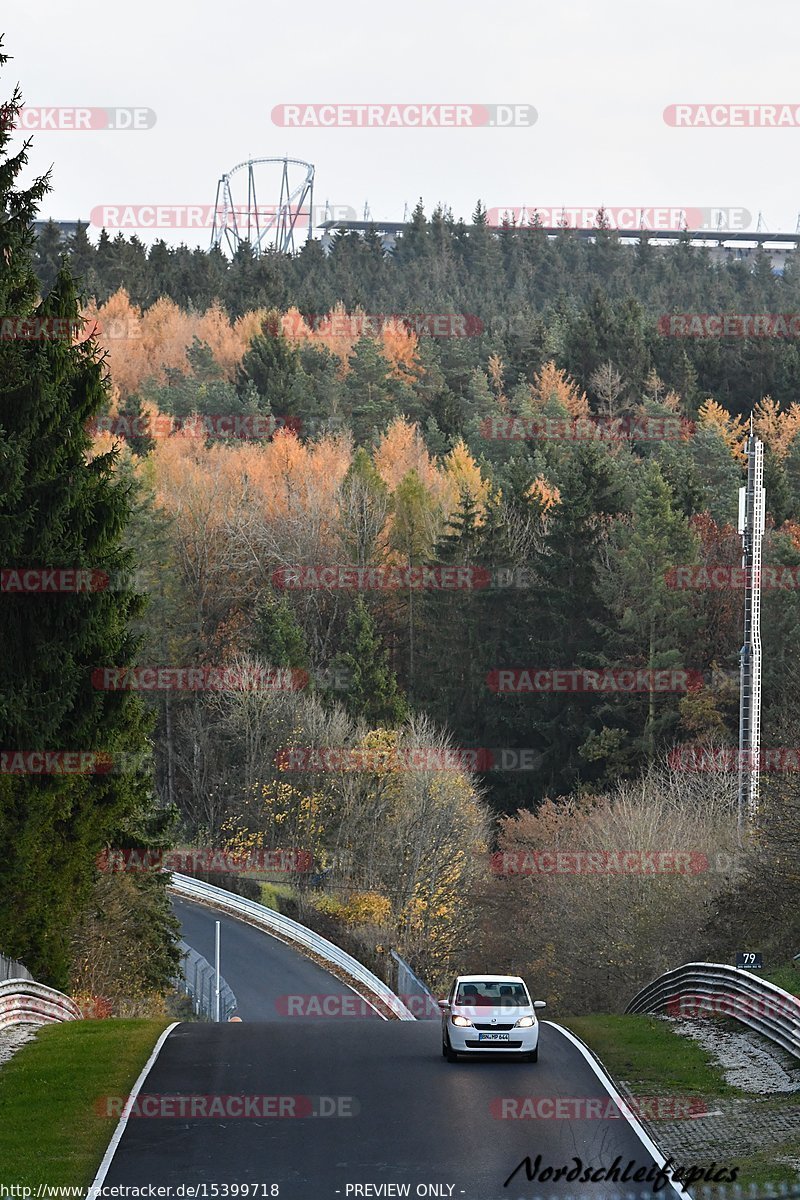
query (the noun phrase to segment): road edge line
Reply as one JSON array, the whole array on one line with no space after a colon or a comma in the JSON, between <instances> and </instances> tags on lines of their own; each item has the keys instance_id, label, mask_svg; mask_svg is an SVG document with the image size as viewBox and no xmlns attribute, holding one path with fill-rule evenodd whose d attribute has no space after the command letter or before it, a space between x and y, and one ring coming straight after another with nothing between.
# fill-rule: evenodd
<instances>
[{"instance_id":1,"label":"road edge line","mask_svg":"<svg viewBox=\"0 0 800 1200\"><path fill-rule=\"evenodd\" d=\"M580 1052L584 1059L604 1086L639 1139L661 1170L666 1165L667 1159L648 1133L617 1089L613 1080L600 1061L589 1048L574 1033L555 1022L548 1020L543 1022L564 1035ZM692 1200L691 1193L680 1184L670 1178L669 1183L674 1192L683 1200Z\"/></svg>"},{"instance_id":2,"label":"road edge line","mask_svg":"<svg viewBox=\"0 0 800 1200\"><path fill-rule=\"evenodd\" d=\"M96 1200L112 1162L115 1153L126 1127L134 1103L149 1072L154 1064L163 1045L169 1035L181 1022L176 1021L169 1025L160 1035L146 1063L135 1082L126 1102L116 1127L87 1195L87 1200Z\"/></svg>"}]
</instances>

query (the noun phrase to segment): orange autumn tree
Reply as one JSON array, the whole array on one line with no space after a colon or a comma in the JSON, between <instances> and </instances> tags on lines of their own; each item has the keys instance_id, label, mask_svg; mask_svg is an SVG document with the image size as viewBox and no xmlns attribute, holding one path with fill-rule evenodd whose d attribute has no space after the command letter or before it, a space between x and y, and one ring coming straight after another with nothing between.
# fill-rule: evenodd
<instances>
[{"instance_id":1,"label":"orange autumn tree","mask_svg":"<svg viewBox=\"0 0 800 1200\"><path fill-rule=\"evenodd\" d=\"M442 504L446 504L448 489L446 480L442 477L426 447L417 425L403 417L397 417L389 426L380 439L374 453L375 467L391 494L411 470L415 471L423 484Z\"/></svg>"},{"instance_id":2,"label":"orange autumn tree","mask_svg":"<svg viewBox=\"0 0 800 1200\"><path fill-rule=\"evenodd\" d=\"M242 354L246 351L254 337L261 332L263 321L268 317L268 309L258 309L246 312L234 322L233 327L243 349Z\"/></svg>"},{"instance_id":3,"label":"orange autumn tree","mask_svg":"<svg viewBox=\"0 0 800 1200\"><path fill-rule=\"evenodd\" d=\"M313 442L303 443L291 431L281 430L264 445L246 444L228 447L228 454L218 462L218 468L245 499L231 532L235 547L232 552L257 573L287 565L324 563L341 560L343 552L340 542L338 511L338 498L343 480L352 460L352 443L348 435L327 435Z\"/></svg>"},{"instance_id":4,"label":"orange autumn tree","mask_svg":"<svg viewBox=\"0 0 800 1200\"><path fill-rule=\"evenodd\" d=\"M146 351L142 342L141 310L130 302L127 292L120 288L106 303L100 306L93 302L83 310L82 316L95 327L95 338L100 349L106 356L106 363L117 394L125 398L138 388L148 367Z\"/></svg>"},{"instance_id":5,"label":"orange autumn tree","mask_svg":"<svg viewBox=\"0 0 800 1200\"><path fill-rule=\"evenodd\" d=\"M171 559L177 566L181 589L187 596L185 611L204 633L205 642L224 656L241 648L240 630L247 619L251 597L269 581L277 568L294 564L319 564L341 559L337 521L337 495L353 454L348 437L330 436L305 446L291 432L281 431L269 443L215 443L207 447L205 439L185 429L158 440L150 456L139 466L152 480L156 503L170 519Z\"/></svg>"},{"instance_id":6,"label":"orange autumn tree","mask_svg":"<svg viewBox=\"0 0 800 1200\"><path fill-rule=\"evenodd\" d=\"M218 301L202 314L193 318L192 334L208 345L224 377L231 382L235 379L237 368L249 344L250 337L243 336L247 328L242 318L233 325Z\"/></svg>"},{"instance_id":7,"label":"orange autumn tree","mask_svg":"<svg viewBox=\"0 0 800 1200\"><path fill-rule=\"evenodd\" d=\"M320 316L309 324L296 307L292 307L280 318L283 335L294 345L306 343L326 348L339 360L342 376L346 375L350 368L350 360L360 339L365 336L375 341L381 353L389 364L391 376L410 383L422 375L422 367L418 359L419 337L400 320L389 316L378 321L377 315L368 316L359 305L348 313L343 303L339 302L326 314Z\"/></svg>"},{"instance_id":8,"label":"orange autumn tree","mask_svg":"<svg viewBox=\"0 0 800 1200\"><path fill-rule=\"evenodd\" d=\"M341 374L346 374L349 368L349 359L360 337L365 315L359 307L349 315L340 301L326 314L318 314L311 324L306 322L297 307L291 307L281 318L282 332L289 342L296 346L305 343L328 350L339 361Z\"/></svg>"},{"instance_id":9,"label":"orange autumn tree","mask_svg":"<svg viewBox=\"0 0 800 1200\"><path fill-rule=\"evenodd\" d=\"M479 472L465 448L451 459L449 469L446 461L439 465L429 453L417 425L399 416L392 422L378 444L374 453L374 464L390 495L395 498L401 486L410 494L416 489L418 493L419 511L424 512L425 542L429 552L444 528L448 517L458 507L460 482L476 487L480 499ZM387 544L397 543L397 504L394 512L389 514L383 538Z\"/></svg>"},{"instance_id":10,"label":"orange autumn tree","mask_svg":"<svg viewBox=\"0 0 800 1200\"><path fill-rule=\"evenodd\" d=\"M536 501L544 515L548 514L553 507L560 503L561 498L559 489L548 481L543 475L538 475L525 493L528 498Z\"/></svg>"},{"instance_id":11,"label":"orange autumn tree","mask_svg":"<svg viewBox=\"0 0 800 1200\"><path fill-rule=\"evenodd\" d=\"M768 445L778 460L784 461L791 443L800 430L800 404L794 402L782 411L779 403L767 395L758 402L753 413L753 423L755 435Z\"/></svg>"},{"instance_id":12,"label":"orange autumn tree","mask_svg":"<svg viewBox=\"0 0 800 1200\"><path fill-rule=\"evenodd\" d=\"M106 355L112 381L123 401L139 390L148 379L163 384L170 369L190 373L190 367L186 354L195 337L208 345L224 377L231 381L254 333L259 331L264 314L257 312L247 313L233 324L218 302L202 313L185 312L170 299L161 298L145 311L132 304L125 289L119 289L105 304L98 306L93 303L85 309L83 315L98 326L97 342Z\"/></svg>"},{"instance_id":13,"label":"orange autumn tree","mask_svg":"<svg viewBox=\"0 0 800 1200\"><path fill-rule=\"evenodd\" d=\"M535 408L542 408L553 401L561 405L574 420L587 419L590 414L589 404L585 393L581 391L573 379L564 371L556 366L555 362L551 360L544 364L540 371L536 374L530 388L531 399Z\"/></svg>"},{"instance_id":14,"label":"orange autumn tree","mask_svg":"<svg viewBox=\"0 0 800 1200\"><path fill-rule=\"evenodd\" d=\"M204 439L187 430L157 439L153 450L139 468L151 480L157 505L170 519L171 558L177 569L177 579L167 581L171 589L178 584L186 597L184 608L188 619L203 633L206 644L219 644L219 634L242 608L247 596L247 571L242 569L242 560L231 553L231 530L236 527L247 501L247 494L235 472L225 469L230 457L229 447L220 443L207 447Z\"/></svg>"},{"instance_id":15,"label":"orange autumn tree","mask_svg":"<svg viewBox=\"0 0 800 1200\"><path fill-rule=\"evenodd\" d=\"M709 397L700 407L698 415L698 426L713 429L721 436L728 448L733 458L738 461L744 450L744 441L747 435L748 424L742 417L730 415L722 406Z\"/></svg>"},{"instance_id":16,"label":"orange autumn tree","mask_svg":"<svg viewBox=\"0 0 800 1200\"><path fill-rule=\"evenodd\" d=\"M419 337L399 319L389 319L382 325L379 342L381 352L390 365L393 376L406 382L411 383L420 378L424 372L418 356Z\"/></svg>"}]
</instances>

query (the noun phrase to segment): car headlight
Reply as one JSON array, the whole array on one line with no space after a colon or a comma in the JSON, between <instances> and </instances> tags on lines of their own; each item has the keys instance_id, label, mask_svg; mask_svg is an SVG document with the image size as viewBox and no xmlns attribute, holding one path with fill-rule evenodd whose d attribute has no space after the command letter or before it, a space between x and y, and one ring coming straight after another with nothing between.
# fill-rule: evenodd
<instances>
[{"instance_id":1,"label":"car headlight","mask_svg":"<svg viewBox=\"0 0 800 1200\"><path fill-rule=\"evenodd\" d=\"M453 1025L460 1027L471 1027L473 1022L461 1015L453 1015L451 1018Z\"/></svg>"},{"instance_id":2,"label":"car headlight","mask_svg":"<svg viewBox=\"0 0 800 1200\"><path fill-rule=\"evenodd\" d=\"M516 1022L515 1027L525 1028L532 1027L535 1023L535 1019L531 1016L523 1016Z\"/></svg>"}]
</instances>

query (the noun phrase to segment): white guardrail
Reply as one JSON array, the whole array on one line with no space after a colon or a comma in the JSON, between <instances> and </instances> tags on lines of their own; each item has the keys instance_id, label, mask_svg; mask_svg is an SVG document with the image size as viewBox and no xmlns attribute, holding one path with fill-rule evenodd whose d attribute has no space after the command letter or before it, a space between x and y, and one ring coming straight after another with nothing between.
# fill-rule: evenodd
<instances>
[{"instance_id":1,"label":"white guardrail","mask_svg":"<svg viewBox=\"0 0 800 1200\"><path fill-rule=\"evenodd\" d=\"M30 980L21 978L7 980L0 983L0 1028L22 1023L33 1024L43 1024L82 1019L82 1014L76 1003L61 992Z\"/></svg>"},{"instance_id":2,"label":"white guardrail","mask_svg":"<svg viewBox=\"0 0 800 1200\"><path fill-rule=\"evenodd\" d=\"M296 921L265 906L210 884L173 872L169 890L186 899L197 901L239 917L281 939L307 949L328 963L341 969L350 977L364 986L401 1020L415 1020L414 1015L386 984L353 957L331 942Z\"/></svg>"},{"instance_id":3,"label":"white guardrail","mask_svg":"<svg viewBox=\"0 0 800 1200\"><path fill-rule=\"evenodd\" d=\"M732 1017L767 1037L793 1055L800 1057L800 999L790 993L748 971L722 964L697 962L686 964L664 974L639 991L626 1008L626 1013L652 1012L665 1008L674 1015L716 1015Z\"/></svg>"}]
</instances>

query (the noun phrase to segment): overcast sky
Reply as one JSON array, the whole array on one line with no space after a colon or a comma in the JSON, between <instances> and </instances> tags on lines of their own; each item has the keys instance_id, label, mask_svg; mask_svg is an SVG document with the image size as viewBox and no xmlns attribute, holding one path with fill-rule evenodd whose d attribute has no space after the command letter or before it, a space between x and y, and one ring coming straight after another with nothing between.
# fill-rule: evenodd
<instances>
[{"instance_id":1,"label":"overcast sky","mask_svg":"<svg viewBox=\"0 0 800 1200\"><path fill-rule=\"evenodd\" d=\"M668 104L788 104L800 114L797 44L800 20L798 0L673 1L668 5L649 5L631 0L540 0L495 5L469 0L410 0L382 5L372 0L288 3L145 0L75 7L60 0L40 0L5 11L5 50L12 55L0 92L4 99L19 80L27 106L64 109L120 106L154 110L156 123L144 130L53 130L34 134L30 168L40 171L53 164L53 189L42 215L88 221L94 209L111 205L213 205L219 175L246 158L291 156L316 166L315 201L354 209L360 217L366 201L375 219L398 220L422 196L428 211L440 200L467 219L479 197L490 209L511 206L667 206L677 209L735 208L763 218L768 229L794 231L800 208L797 168L800 128L687 128L668 125L663 114ZM283 104L431 104L533 105L538 119L528 127L286 128L273 123L273 108ZM166 241L208 245L207 231L161 230ZM260 204L277 199L265 174Z\"/></svg>"}]
</instances>

